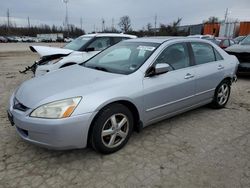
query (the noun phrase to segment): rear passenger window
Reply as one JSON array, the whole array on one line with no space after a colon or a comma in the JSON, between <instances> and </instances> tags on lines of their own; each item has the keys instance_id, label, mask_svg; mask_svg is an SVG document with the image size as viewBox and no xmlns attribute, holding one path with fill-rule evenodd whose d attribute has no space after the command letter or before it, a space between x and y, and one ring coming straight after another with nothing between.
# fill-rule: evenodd
<instances>
[{"instance_id":1,"label":"rear passenger window","mask_svg":"<svg viewBox=\"0 0 250 188\"><path fill-rule=\"evenodd\" d=\"M187 45L183 43L179 43L170 46L165 49L156 60L156 64L161 63L166 63L170 65L174 70L184 68L189 66L189 55Z\"/></svg>"},{"instance_id":2,"label":"rear passenger window","mask_svg":"<svg viewBox=\"0 0 250 188\"><path fill-rule=\"evenodd\" d=\"M224 40L222 43L223 47L229 47L230 45L229 40Z\"/></svg>"},{"instance_id":3,"label":"rear passenger window","mask_svg":"<svg viewBox=\"0 0 250 188\"><path fill-rule=\"evenodd\" d=\"M191 44L194 54L196 64L202 64L210 62L216 61L214 51L212 46L208 44L202 43L191 43Z\"/></svg>"},{"instance_id":4,"label":"rear passenger window","mask_svg":"<svg viewBox=\"0 0 250 188\"><path fill-rule=\"evenodd\" d=\"M100 51L105 49L110 46L111 46L111 39L108 37L104 37L100 38L102 37L98 38L98 37L87 47L90 48L94 48L95 51Z\"/></svg>"}]
</instances>

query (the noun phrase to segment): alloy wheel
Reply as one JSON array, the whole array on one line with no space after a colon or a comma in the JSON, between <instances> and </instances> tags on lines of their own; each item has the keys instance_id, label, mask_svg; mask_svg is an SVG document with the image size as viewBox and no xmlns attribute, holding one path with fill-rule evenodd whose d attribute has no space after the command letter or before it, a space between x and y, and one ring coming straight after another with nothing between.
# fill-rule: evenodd
<instances>
[{"instance_id":1,"label":"alloy wheel","mask_svg":"<svg viewBox=\"0 0 250 188\"><path fill-rule=\"evenodd\" d=\"M125 140L128 135L129 131L129 121L126 115L119 113L120 114L115 114L113 115L104 123L101 136L102 138L102 142L105 146L109 148L113 148L118 146Z\"/></svg>"},{"instance_id":2,"label":"alloy wheel","mask_svg":"<svg viewBox=\"0 0 250 188\"><path fill-rule=\"evenodd\" d=\"M222 84L218 91L217 97L217 101L219 105L223 105L227 102L229 95L229 88L228 84L224 83L225 84Z\"/></svg>"}]
</instances>

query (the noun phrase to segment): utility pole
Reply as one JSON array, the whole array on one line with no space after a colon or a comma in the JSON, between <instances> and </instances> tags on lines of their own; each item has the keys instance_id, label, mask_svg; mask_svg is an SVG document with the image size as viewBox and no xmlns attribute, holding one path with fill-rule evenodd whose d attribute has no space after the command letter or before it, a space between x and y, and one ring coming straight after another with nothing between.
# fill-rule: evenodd
<instances>
[{"instance_id":1,"label":"utility pole","mask_svg":"<svg viewBox=\"0 0 250 188\"><path fill-rule=\"evenodd\" d=\"M156 33L157 19L157 13L154 18L154 22L155 20L154 24L155 28L154 26L154 34L156 37Z\"/></svg>"},{"instance_id":2,"label":"utility pole","mask_svg":"<svg viewBox=\"0 0 250 188\"><path fill-rule=\"evenodd\" d=\"M102 32L106 31L105 30L105 21L102 17Z\"/></svg>"},{"instance_id":3,"label":"utility pole","mask_svg":"<svg viewBox=\"0 0 250 188\"><path fill-rule=\"evenodd\" d=\"M27 19L28 23L28 27L30 30L30 22L29 15Z\"/></svg>"},{"instance_id":4,"label":"utility pole","mask_svg":"<svg viewBox=\"0 0 250 188\"><path fill-rule=\"evenodd\" d=\"M10 24L10 12L8 8L7 11L7 26L9 32Z\"/></svg>"},{"instance_id":5,"label":"utility pole","mask_svg":"<svg viewBox=\"0 0 250 188\"><path fill-rule=\"evenodd\" d=\"M112 18L112 31L113 33L115 29L114 26L114 18Z\"/></svg>"},{"instance_id":6,"label":"utility pole","mask_svg":"<svg viewBox=\"0 0 250 188\"><path fill-rule=\"evenodd\" d=\"M226 23L227 21L228 13L228 9L227 7L225 14L225 18L224 22Z\"/></svg>"},{"instance_id":7,"label":"utility pole","mask_svg":"<svg viewBox=\"0 0 250 188\"><path fill-rule=\"evenodd\" d=\"M80 21L80 26L82 31L83 29L82 25L83 27L83 21L81 16Z\"/></svg>"},{"instance_id":8,"label":"utility pole","mask_svg":"<svg viewBox=\"0 0 250 188\"><path fill-rule=\"evenodd\" d=\"M227 21L228 15L228 9L227 7L225 14L225 18L224 22L225 26L225 30L224 37L227 37L228 31L228 25Z\"/></svg>"},{"instance_id":9,"label":"utility pole","mask_svg":"<svg viewBox=\"0 0 250 188\"><path fill-rule=\"evenodd\" d=\"M68 36L69 34L69 25L68 12L68 4L69 0L63 0L63 4L64 2L66 7L65 22L64 24L65 26L66 31L67 29Z\"/></svg>"}]
</instances>

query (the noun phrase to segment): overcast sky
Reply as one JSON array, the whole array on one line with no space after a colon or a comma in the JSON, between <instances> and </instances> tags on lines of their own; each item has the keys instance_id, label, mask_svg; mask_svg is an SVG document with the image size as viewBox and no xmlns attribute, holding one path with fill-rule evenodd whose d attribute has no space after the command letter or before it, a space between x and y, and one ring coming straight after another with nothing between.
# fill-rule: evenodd
<instances>
[{"instance_id":1,"label":"overcast sky","mask_svg":"<svg viewBox=\"0 0 250 188\"><path fill-rule=\"evenodd\" d=\"M105 21L105 27L111 27L113 18L115 27L118 28L118 24L120 16L128 15L131 19L133 29L140 29L148 23L152 23L154 26L154 18L157 13L157 26L161 23L166 24L171 23L179 17L183 18L182 19L181 25L192 24L197 24L211 16L215 16L223 19L225 14L226 8L229 8L229 18L238 19L242 21L250 21L250 0L171 0L69 0L68 6L69 22L79 27L81 16L83 21L83 29L88 32L93 31L94 25L97 30L102 28L101 23L102 17ZM18 26L27 25L27 18L29 15L30 19L31 25L45 24L61 26L65 18L65 4L60 0L0 0L0 23L7 23L6 14L8 7L10 11L11 21L16 23Z\"/></svg>"}]
</instances>

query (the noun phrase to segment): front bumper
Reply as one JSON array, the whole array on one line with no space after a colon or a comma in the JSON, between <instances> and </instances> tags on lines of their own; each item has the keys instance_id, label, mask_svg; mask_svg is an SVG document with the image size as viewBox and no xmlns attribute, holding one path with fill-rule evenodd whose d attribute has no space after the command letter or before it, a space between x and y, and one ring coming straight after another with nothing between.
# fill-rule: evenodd
<instances>
[{"instance_id":1,"label":"front bumper","mask_svg":"<svg viewBox=\"0 0 250 188\"><path fill-rule=\"evenodd\" d=\"M88 133L91 122L96 113L90 113L84 114L62 119L49 119L33 118L29 116L23 112L10 108L8 111L10 121L13 120L12 124L13 123L16 128L17 132L22 139L28 142L47 148L59 150L81 148L83 148L87 146Z\"/></svg>"}]
</instances>

